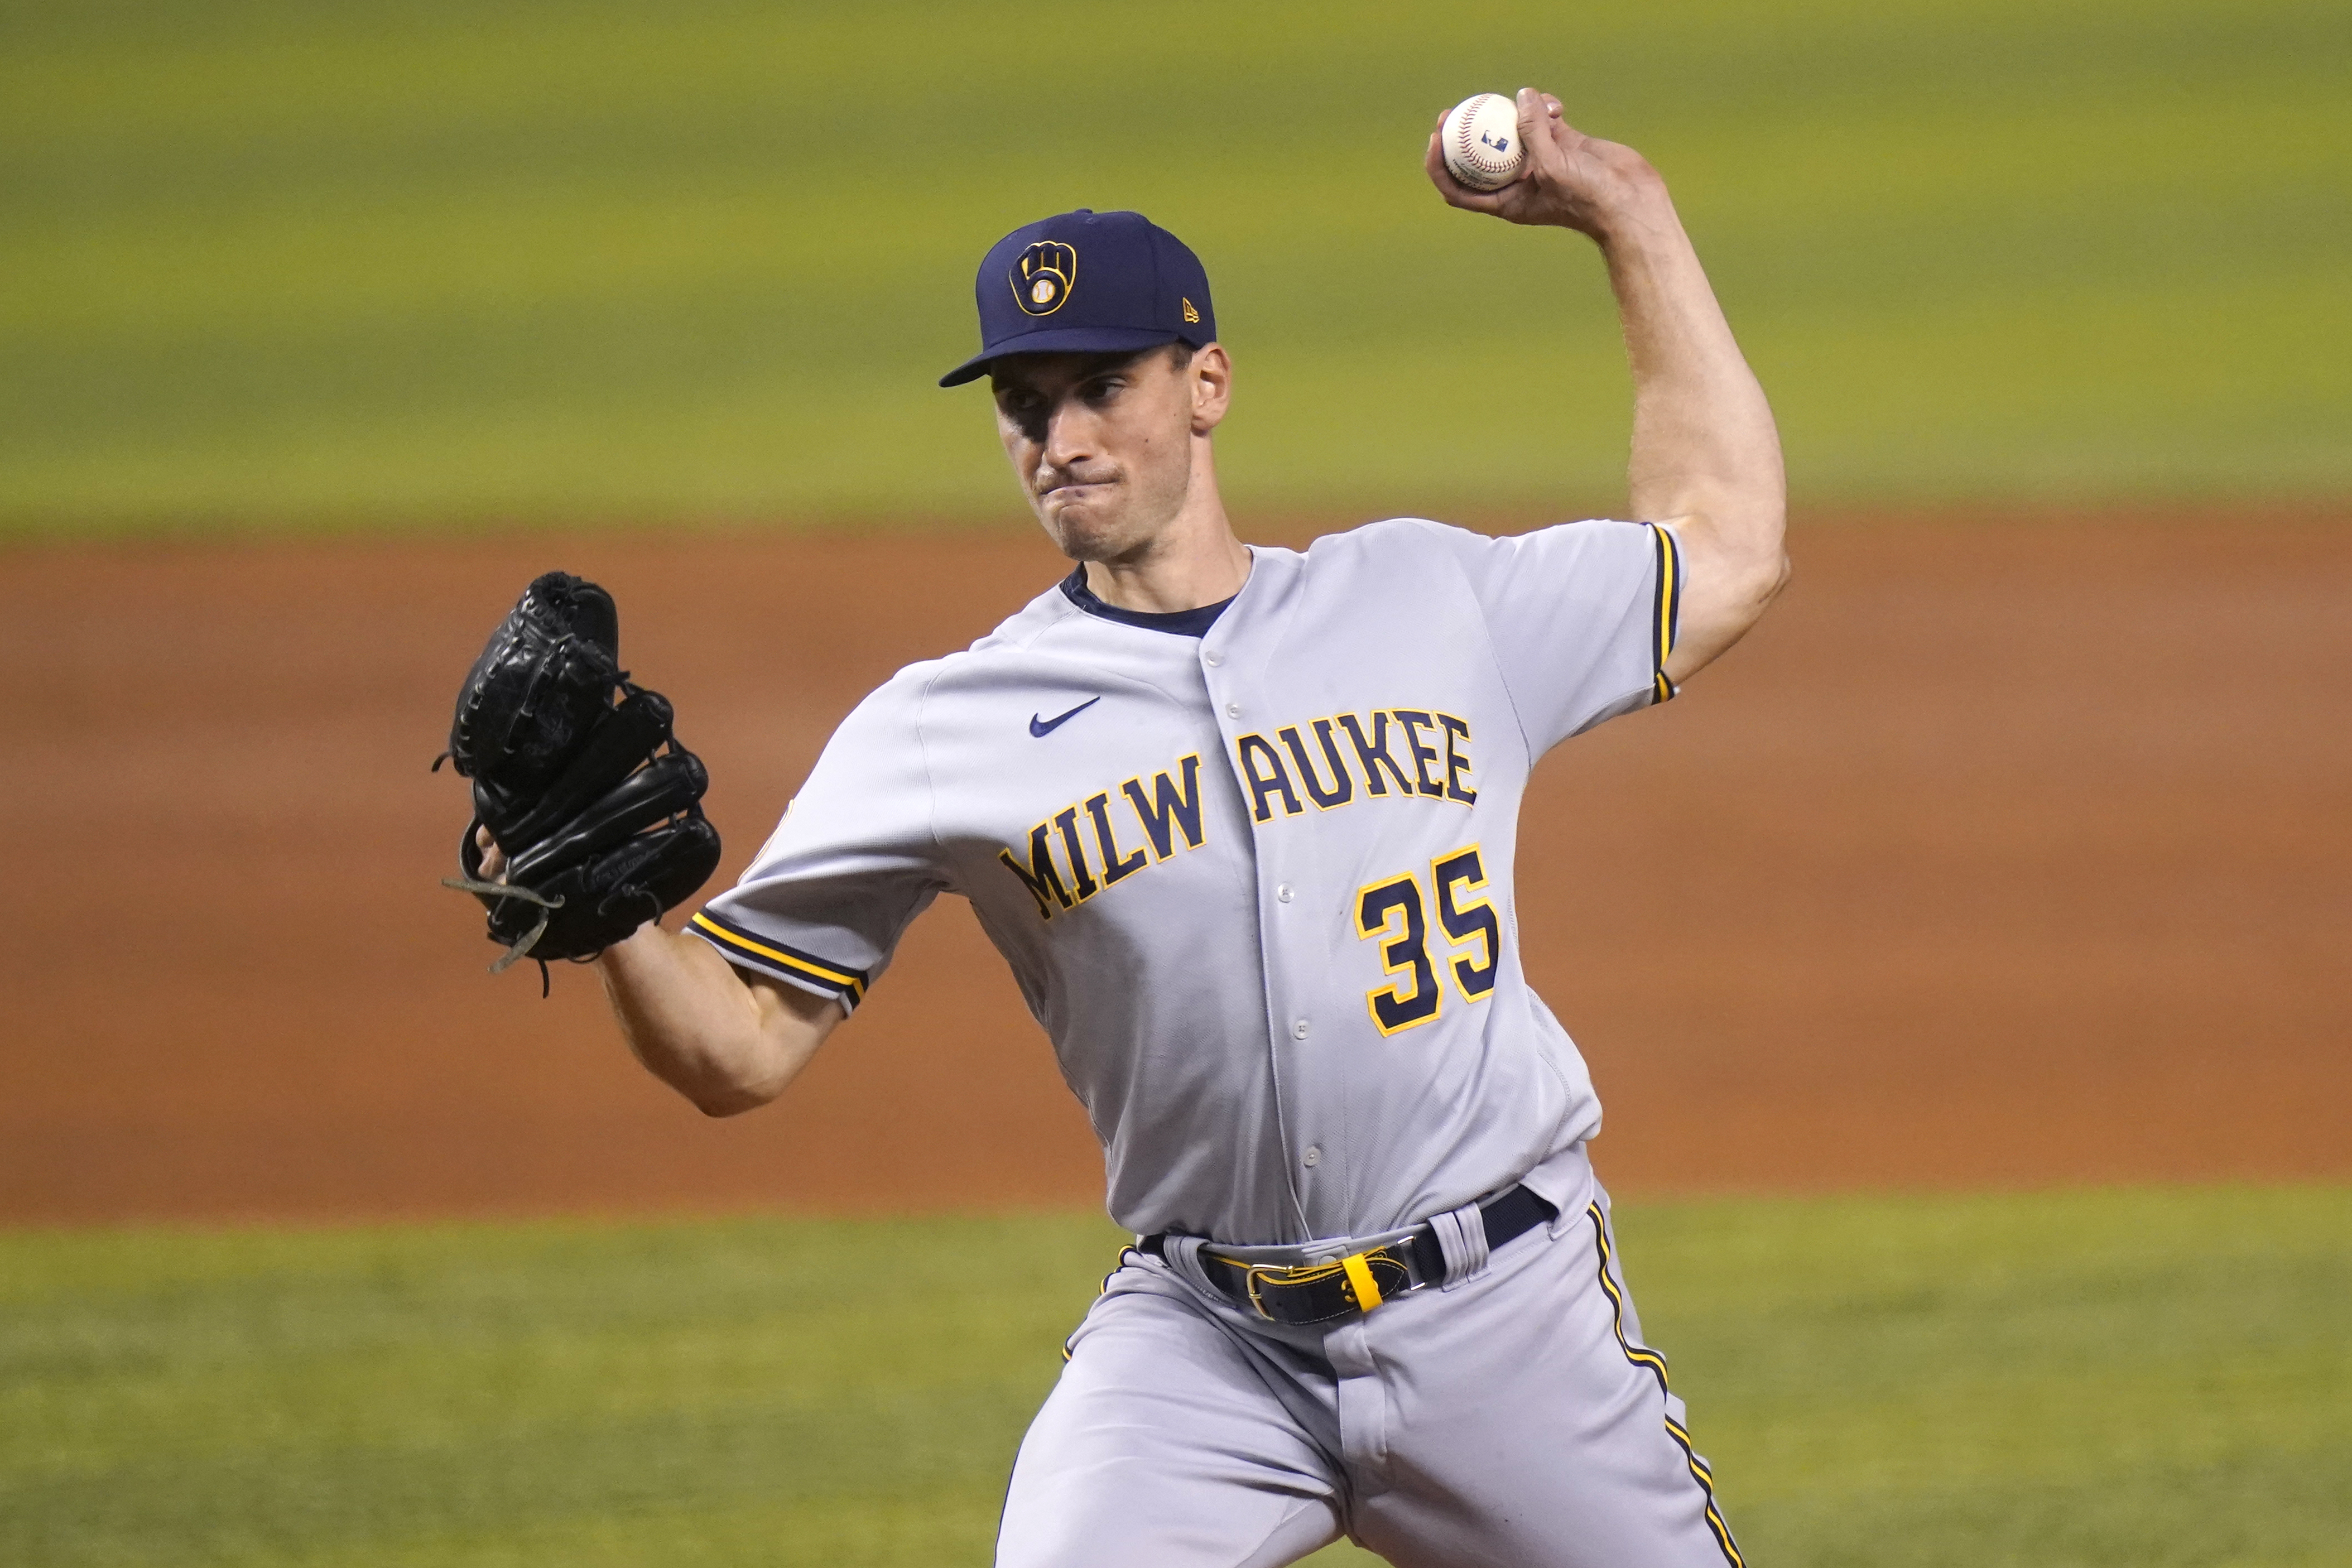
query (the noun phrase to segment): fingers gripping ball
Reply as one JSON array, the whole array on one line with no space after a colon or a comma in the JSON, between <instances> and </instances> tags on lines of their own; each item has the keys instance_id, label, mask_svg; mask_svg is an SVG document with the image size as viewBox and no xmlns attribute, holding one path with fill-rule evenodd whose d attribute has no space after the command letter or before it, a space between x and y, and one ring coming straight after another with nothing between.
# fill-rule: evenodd
<instances>
[{"instance_id":1,"label":"fingers gripping ball","mask_svg":"<svg viewBox=\"0 0 2352 1568\"><path fill-rule=\"evenodd\" d=\"M1446 115L1440 132L1440 148L1447 172L1463 186L1478 191L1493 191L1511 183L1524 169L1527 156L1520 141L1517 110L1513 99L1495 93L1480 93L1463 101Z\"/></svg>"},{"instance_id":2,"label":"fingers gripping ball","mask_svg":"<svg viewBox=\"0 0 2352 1568\"><path fill-rule=\"evenodd\" d=\"M444 883L475 894L488 910L488 936L508 950L492 967L494 973L526 955L541 962L590 958L691 896L717 868L720 840L698 805L709 782L702 763L674 740L672 706L658 693L636 687L618 666L617 610L603 588L566 574L550 573L535 580L491 637L459 691L447 753L457 773L472 781L473 816L458 848L461 875ZM486 828L507 859L497 880L483 879L478 829Z\"/></svg>"}]
</instances>

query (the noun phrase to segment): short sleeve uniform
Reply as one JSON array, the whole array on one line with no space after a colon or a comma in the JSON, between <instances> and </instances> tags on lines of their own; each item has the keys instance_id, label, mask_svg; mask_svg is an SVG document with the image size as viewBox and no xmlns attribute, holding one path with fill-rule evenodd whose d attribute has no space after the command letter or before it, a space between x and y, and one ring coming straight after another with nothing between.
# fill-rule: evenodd
<instances>
[{"instance_id":1,"label":"short sleeve uniform","mask_svg":"<svg viewBox=\"0 0 2352 1568\"><path fill-rule=\"evenodd\" d=\"M1105 610L1070 584L1047 592L967 651L903 669L845 720L759 858L689 927L738 964L856 1006L881 973L905 925L942 889L965 897L1007 963L1105 1147L1110 1213L1137 1232L1177 1230L1241 1246L1377 1234L1503 1189L1591 1135L1601 1114L1581 1058L1520 973L1512 885L1518 805L1532 764L1553 745L1607 718L1664 700L1679 574L1671 533L1649 525L1594 521L1498 540L1420 520L1395 520L1319 540L1305 552L1257 547L1247 584L1211 624L1178 629Z\"/></svg>"}]
</instances>

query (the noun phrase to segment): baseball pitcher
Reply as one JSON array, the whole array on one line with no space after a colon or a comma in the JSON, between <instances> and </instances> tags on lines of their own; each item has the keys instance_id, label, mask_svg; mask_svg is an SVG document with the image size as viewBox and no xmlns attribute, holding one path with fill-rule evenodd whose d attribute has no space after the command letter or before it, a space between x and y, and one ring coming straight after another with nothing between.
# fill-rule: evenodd
<instances>
[{"instance_id":1,"label":"baseball pitcher","mask_svg":"<svg viewBox=\"0 0 2352 1568\"><path fill-rule=\"evenodd\" d=\"M564 779L570 738L485 797L486 742L459 736L478 803L462 878L513 950L596 958L622 1032L647 1068L710 1114L735 1114L775 1099L881 977L908 923L942 891L966 898L1009 966L1104 1145L1109 1212L1137 1237L1067 1344L1066 1368L1018 1453L996 1550L1003 1565L1278 1565L1346 1535L1398 1564L1699 1568L1742 1562L1661 1355L1645 1344L1586 1146L1601 1113L1580 1052L1522 973L1513 887L1518 810L1530 770L1551 747L1606 720L1665 700L1752 625L1785 582L1783 469L1773 424L1659 176L1634 151L1575 132L1546 94L1517 96L1525 172L1492 193L1456 184L1431 138L1428 176L1456 208L1597 241L1622 317L1635 393L1628 515L1495 539L1418 518L1379 521L1295 551L1242 543L1221 504L1213 446L1233 387L1204 269L1187 247L1136 213L1074 211L1016 228L986 254L975 281L982 347L941 383L988 382L998 431L1025 500L1075 568L968 650L906 668L849 714L744 877L672 933L650 917L688 897L717 855L697 807L701 769L668 738L667 703L604 751L618 775ZM594 591L569 579L533 592L568 605ZM596 631L549 621L551 648Z\"/></svg>"}]
</instances>

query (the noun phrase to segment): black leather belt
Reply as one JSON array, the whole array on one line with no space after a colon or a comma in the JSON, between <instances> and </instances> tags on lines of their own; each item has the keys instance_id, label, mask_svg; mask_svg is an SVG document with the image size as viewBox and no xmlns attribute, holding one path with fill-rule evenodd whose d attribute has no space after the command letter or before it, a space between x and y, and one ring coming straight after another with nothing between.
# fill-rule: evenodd
<instances>
[{"instance_id":1,"label":"black leather belt","mask_svg":"<svg viewBox=\"0 0 2352 1568\"><path fill-rule=\"evenodd\" d=\"M1372 1310L1387 1300L1444 1280L1446 1269L1443 1250L1433 1229L1426 1224L1394 1243L1342 1258L1296 1267L1255 1265L1220 1256L1204 1247L1198 1255L1202 1269L1223 1294L1268 1321L1297 1326L1324 1323ZM1521 1184L1480 1207L1489 1251L1556 1217L1556 1207ZM1138 1246L1145 1253L1165 1258L1166 1233L1143 1237Z\"/></svg>"}]
</instances>

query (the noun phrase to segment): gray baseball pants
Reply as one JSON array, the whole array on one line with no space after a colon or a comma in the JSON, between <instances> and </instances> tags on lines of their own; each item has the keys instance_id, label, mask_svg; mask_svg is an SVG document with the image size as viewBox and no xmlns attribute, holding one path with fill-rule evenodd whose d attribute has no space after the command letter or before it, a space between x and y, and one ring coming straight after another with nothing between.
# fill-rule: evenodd
<instances>
[{"instance_id":1,"label":"gray baseball pants","mask_svg":"<svg viewBox=\"0 0 2352 1568\"><path fill-rule=\"evenodd\" d=\"M1595 1181L1552 1222L1513 1239L1463 1279L1392 1299L1369 1314L1318 1330L1267 1324L1176 1264L1129 1250L1071 1340L1066 1370L1024 1440L1011 1481L996 1552L999 1568L1129 1564L1159 1568L1275 1568L1347 1535L1402 1568L1744 1568L1659 1357L1646 1348L1616 1259L1606 1195Z\"/></svg>"}]
</instances>

